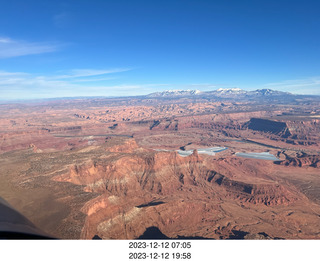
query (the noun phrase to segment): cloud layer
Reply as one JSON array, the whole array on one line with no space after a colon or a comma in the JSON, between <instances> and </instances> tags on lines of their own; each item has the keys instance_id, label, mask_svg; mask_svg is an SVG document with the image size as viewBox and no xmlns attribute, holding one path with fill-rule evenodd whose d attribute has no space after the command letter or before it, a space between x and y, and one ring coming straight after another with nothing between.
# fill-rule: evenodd
<instances>
[{"instance_id":1,"label":"cloud layer","mask_svg":"<svg viewBox=\"0 0 320 261\"><path fill-rule=\"evenodd\" d=\"M14 72L0 71L0 100L48 98L57 97L94 96L122 96L133 95L141 93L148 93L152 91L152 88L165 85L159 84L144 84L140 85L134 84L119 84L105 82L117 78L114 74L131 70L128 68L118 68L114 69L105 69L101 70L93 69L75 69L55 75L37 75L21 72Z\"/></svg>"},{"instance_id":2,"label":"cloud layer","mask_svg":"<svg viewBox=\"0 0 320 261\"><path fill-rule=\"evenodd\" d=\"M287 91L296 94L303 94L320 95L320 76L316 76L318 77L312 77L303 79L287 80L284 81L265 84L263 87L266 88L274 89L283 91Z\"/></svg>"},{"instance_id":3,"label":"cloud layer","mask_svg":"<svg viewBox=\"0 0 320 261\"><path fill-rule=\"evenodd\" d=\"M60 45L59 44L40 42L31 42L15 40L10 38L0 37L0 59L15 57L30 55L46 53L53 52L57 51L60 47Z\"/></svg>"}]
</instances>

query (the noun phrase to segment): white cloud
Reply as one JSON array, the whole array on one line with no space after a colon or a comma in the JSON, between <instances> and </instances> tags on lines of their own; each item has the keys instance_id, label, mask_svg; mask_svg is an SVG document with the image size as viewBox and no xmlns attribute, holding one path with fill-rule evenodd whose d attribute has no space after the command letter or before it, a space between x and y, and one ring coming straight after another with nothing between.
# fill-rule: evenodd
<instances>
[{"instance_id":1,"label":"white cloud","mask_svg":"<svg viewBox=\"0 0 320 261\"><path fill-rule=\"evenodd\" d=\"M152 92L154 87L165 86L160 84L118 84L114 83L106 84L102 82L110 79L106 77L96 78L97 77L91 78L92 76L109 74L119 72L127 71L130 69L116 69L103 70L87 69L70 70L68 74L51 76L37 75L20 72L12 72L0 71L0 100L13 99L45 98L62 97L87 96L113 96L146 94Z\"/></svg>"},{"instance_id":2,"label":"white cloud","mask_svg":"<svg viewBox=\"0 0 320 261\"><path fill-rule=\"evenodd\" d=\"M0 43L8 43L12 42L12 40L8 38L0 38Z\"/></svg>"},{"instance_id":3,"label":"white cloud","mask_svg":"<svg viewBox=\"0 0 320 261\"><path fill-rule=\"evenodd\" d=\"M320 77L318 76L316 77L312 77L303 79L287 80L279 82L270 83L263 85L263 88L269 88L278 90L291 92L295 94L303 94L320 95Z\"/></svg>"},{"instance_id":4,"label":"white cloud","mask_svg":"<svg viewBox=\"0 0 320 261\"><path fill-rule=\"evenodd\" d=\"M78 78L73 79L74 82L95 82L113 80L118 79L118 77L101 77L97 78L93 77L94 78L89 78L81 79L83 78L78 79Z\"/></svg>"},{"instance_id":5,"label":"white cloud","mask_svg":"<svg viewBox=\"0 0 320 261\"><path fill-rule=\"evenodd\" d=\"M25 76L29 74L22 72L12 72L0 71L0 77L7 77L12 76L10 77L17 76Z\"/></svg>"},{"instance_id":6,"label":"white cloud","mask_svg":"<svg viewBox=\"0 0 320 261\"><path fill-rule=\"evenodd\" d=\"M0 38L0 59L3 58L17 57L20 56L31 55L44 53L53 52L57 51L61 46L62 45L52 43L38 42L31 42L15 40L10 38Z\"/></svg>"},{"instance_id":7,"label":"white cloud","mask_svg":"<svg viewBox=\"0 0 320 261\"><path fill-rule=\"evenodd\" d=\"M113 69L104 70L88 69L74 69L66 73L67 74L59 75L55 76L55 78L60 79L72 78L85 77L96 76L115 73L124 72L132 70L133 69L127 68L117 68Z\"/></svg>"}]
</instances>

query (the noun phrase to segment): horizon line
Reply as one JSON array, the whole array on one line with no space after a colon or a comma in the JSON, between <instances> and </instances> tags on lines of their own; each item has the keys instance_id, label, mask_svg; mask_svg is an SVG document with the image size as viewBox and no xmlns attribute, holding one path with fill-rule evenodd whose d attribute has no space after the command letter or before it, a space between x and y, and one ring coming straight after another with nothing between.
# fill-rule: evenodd
<instances>
[{"instance_id":1,"label":"horizon line","mask_svg":"<svg viewBox=\"0 0 320 261\"><path fill-rule=\"evenodd\" d=\"M12 103L17 102L30 102L45 101L52 100L75 99L92 99L96 98L101 99L126 98L140 97L144 97L152 94L170 92L179 91L190 92L195 91L199 91L200 93L194 95L200 96L207 93L213 92L219 90L230 90L235 89L247 92L253 92L261 90L270 90L274 91L281 92L284 94L288 94L296 96L320 96L320 94L295 94L290 92L280 91L268 88L257 89L253 90L249 90L247 91L237 87L232 87L234 88L220 88L212 90L206 91L200 91L196 89L170 89L162 91L154 92L146 94L126 95L115 95L111 96L99 95L95 95L89 96L91 95L73 96L56 96L52 97L32 98L17 98L1 99L0 97L0 103L3 104L6 102ZM149 97L152 98L158 98L156 97ZM222 97L218 97L216 98L220 98Z\"/></svg>"}]
</instances>

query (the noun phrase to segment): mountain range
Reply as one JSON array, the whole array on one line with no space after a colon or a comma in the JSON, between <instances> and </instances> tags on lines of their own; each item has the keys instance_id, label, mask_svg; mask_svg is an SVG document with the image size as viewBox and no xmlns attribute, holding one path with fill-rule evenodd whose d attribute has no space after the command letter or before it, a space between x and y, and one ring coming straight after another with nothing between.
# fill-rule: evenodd
<instances>
[{"instance_id":1,"label":"mountain range","mask_svg":"<svg viewBox=\"0 0 320 261\"><path fill-rule=\"evenodd\" d=\"M195 96L212 96L222 98L246 98L265 97L294 96L296 96L292 94L287 92L278 91L270 89L260 89L252 91L246 91L239 88L230 88L226 89L220 88L213 91L207 91L205 92L197 90L168 90L161 92L155 92L146 96L149 97L165 97L170 98L188 96L186 97Z\"/></svg>"}]
</instances>

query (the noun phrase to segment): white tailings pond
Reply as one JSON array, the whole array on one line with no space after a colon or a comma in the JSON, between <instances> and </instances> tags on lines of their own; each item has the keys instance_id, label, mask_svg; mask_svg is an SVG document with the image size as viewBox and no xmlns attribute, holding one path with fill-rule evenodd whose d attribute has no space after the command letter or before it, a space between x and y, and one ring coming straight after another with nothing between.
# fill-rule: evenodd
<instances>
[{"instance_id":1,"label":"white tailings pond","mask_svg":"<svg viewBox=\"0 0 320 261\"><path fill-rule=\"evenodd\" d=\"M212 147L210 148L203 148L197 149L199 155L200 154L206 154L212 156L213 156L217 153L229 149L226 147ZM194 150L176 150L180 156L184 157L188 156L192 154ZM159 149L154 149L157 151L169 151L171 150Z\"/></svg>"},{"instance_id":2,"label":"white tailings pond","mask_svg":"<svg viewBox=\"0 0 320 261\"><path fill-rule=\"evenodd\" d=\"M238 152L234 155L241 157L246 158L260 159L263 160L282 161L272 154L268 152L254 153L255 152L250 153ZM215 154L223 151L229 149L226 147L213 147L209 148L201 148L197 149L199 155L200 154L206 154L211 156L215 156ZM178 154L183 157L185 157L190 156L193 152L193 150L177 150ZM169 151L171 150L159 149L154 149L157 151Z\"/></svg>"},{"instance_id":3,"label":"white tailings pond","mask_svg":"<svg viewBox=\"0 0 320 261\"><path fill-rule=\"evenodd\" d=\"M281 160L277 158L277 157L273 155L268 152L254 153L241 153L239 152L235 154L237 156L247 158L260 159L264 160L281 161Z\"/></svg>"},{"instance_id":4,"label":"white tailings pond","mask_svg":"<svg viewBox=\"0 0 320 261\"><path fill-rule=\"evenodd\" d=\"M197 149L199 155L200 154L206 154L212 156L213 156L217 153L229 149L226 147L213 147L209 148ZM185 157L191 155L193 152L193 150L187 150L185 151L181 150L177 150L178 154L181 156Z\"/></svg>"}]
</instances>

